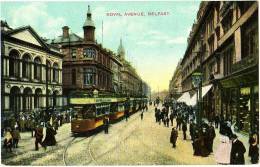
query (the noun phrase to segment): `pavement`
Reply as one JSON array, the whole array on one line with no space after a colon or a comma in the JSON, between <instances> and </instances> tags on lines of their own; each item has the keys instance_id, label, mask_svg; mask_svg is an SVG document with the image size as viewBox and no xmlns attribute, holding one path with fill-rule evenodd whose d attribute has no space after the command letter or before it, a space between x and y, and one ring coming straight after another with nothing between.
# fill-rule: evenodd
<instances>
[{"instance_id":1,"label":"pavement","mask_svg":"<svg viewBox=\"0 0 260 167\"><path fill-rule=\"evenodd\" d=\"M56 137L58 143L57 146L48 147L45 151L41 146L38 152L34 150L34 138L32 138L30 132L25 132L21 133L21 139L19 143L19 148L13 149L13 153L7 153L3 148L1 151L1 163L7 165L64 165L64 158L67 165L172 165L176 164L181 165L207 165L209 164L216 165L214 157L214 153L220 142L219 140L220 136L217 129L216 132L216 137L214 141L213 154L211 154L207 157L193 156L192 143L188 131L187 132L187 136L188 140L183 140L182 131L179 131L179 136L177 140L177 147L174 149L169 141L172 126L166 128L161 122L161 125L155 122L154 113L154 107L150 106L148 111L144 112L143 119L141 121L140 112L133 114L128 121L122 120L119 122L111 125L109 129L109 134L106 134L102 131L91 136L83 136L75 138L72 135L70 131L70 124L68 123L59 128ZM248 156L248 137L238 133L236 133L238 137L244 144L247 151L245 155L246 164L251 164ZM177 124L174 121L174 126Z\"/></svg>"}]
</instances>

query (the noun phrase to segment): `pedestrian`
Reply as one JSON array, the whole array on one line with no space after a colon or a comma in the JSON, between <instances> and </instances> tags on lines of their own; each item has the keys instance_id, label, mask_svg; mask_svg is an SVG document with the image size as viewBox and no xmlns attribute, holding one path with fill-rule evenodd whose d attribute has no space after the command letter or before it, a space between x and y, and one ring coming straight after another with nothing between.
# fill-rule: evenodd
<instances>
[{"instance_id":1,"label":"pedestrian","mask_svg":"<svg viewBox=\"0 0 260 167\"><path fill-rule=\"evenodd\" d=\"M140 117L141 115L141 120L143 120L143 112L141 112Z\"/></svg>"},{"instance_id":2,"label":"pedestrian","mask_svg":"<svg viewBox=\"0 0 260 167\"><path fill-rule=\"evenodd\" d=\"M54 129L51 125L50 122L47 122L46 129L46 135L44 140L42 144L43 144L44 147L51 146L52 146L56 145L56 141L55 137L56 133Z\"/></svg>"},{"instance_id":3,"label":"pedestrian","mask_svg":"<svg viewBox=\"0 0 260 167\"><path fill-rule=\"evenodd\" d=\"M225 165L223 164L227 165L230 164L230 158L231 152L232 142L229 138L228 136L220 135L220 143L217 148L215 154L215 159L218 164L222 164Z\"/></svg>"},{"instance_id":4,"label":"pedestrian","mask_svg":"<svg viewBox=\"0 0 260 167\"><path fill-rule=\"evenodd\" d=\"M45 147L44 147L42 143L43 135L43 129L42 125L37 125L35 129L35 134L34 132L35 138L35 150L37 151L39 149L38 145L39 143L42 147L47 148Z\"/></svg>"},{"instance_id":5,"label":"pedestrian","mask_svg":"<svg viewBox=\"0 0 260 167\"><path fill-rule=\"evenodd\" d=\"M172 129L170 139L171 144L172 142L172 147L175 148L176 147L176 143L178 135L178 132L175 127L173 128Z\"/></svg>"},{"instance_id":6,"label":"pedestrian","mask_svg":"<svg viewBox=\"0 0 260 167\"><path fill-rule=\"evenodd\" d=\"M244 154L246 151L246 149L243 144L239 139L238 141L238 138L234 133L231 138L232 140L232 146L231 151L230 164L245 164Z\"/></svg>"},{"instance_id":7,"label":"pedestrian","mask_svg":"<svg viewBox=\"0 0 260 167\"><path fill-rule=\"evenodd\" d=\"M190 122L189 130L190 132L191 139L193 142L194 137L193 132L194 134L194 124L192 119Z\"/></svg>"},{"instance_id":8,"label":"pedestrian","mask_svg":"<svg viewBox=\"0 0 260 167\"><path fill-rule=\"evenodd\" d=\"M186 136L187 126L186 122L183 122L182 126L183 136L183 140L186 140Z\"/></svg>"},{"instance_id":9,"label":"pedestrian","mask_svg":"<svg viewBox=\"0 0 260 167\"><path fill-rule=\"evenodd\" d=\"M11 129L9 128L10 127L6 128L6 131L4 137L4 147L6 150L7 153L8 149L11 153L12 151L12 141L13 137L12 139Z\"/></svg>"},{"instance_id":10,"label":"pedestrian","mask_svg":"<svg viewBox=\"0 0 260 167\"><path fill-rule=\"evenodd\" d=\"M257 142L258 144L258 137L256 133L254 133L254 134L250 136L249 141L250 146L249 147L249 157L251 157L251 163L253 164L257 164L259 159L259 150Z\"/></svg>"},{"instance_id":11,"label":"pedestrian","mask_svg":"<svg viewBox=\"0 0 260 167\"><path fill-rule=\"evenodd\" d=\"M219 124L219 120L220 122L219 118L218 114L217 114L214 119L215 123L215 128L218 128Z\"/></svg>"},{"instance_id":12,"label":"pedestrian","mask_svg":"<svg viewBox=\"0 0 260 167\"><path fill-rule=\"evenodd\" d=\"M168 128L169 126L169 117L166 117L166 124Z\"/></svg>"},{"instance_id":13,"label":"pedestrian","mask_svg":"<svg viewBox=\"0 0 260 167\"><path fill-rule=\"evenodd\" d=\"M12 131L11 135L12 133L13 141L13 146L14 148L18 148L18 144L20 139L21 139L20 133L18 129L18 127L17 127Z\"/></svg>"},{"instance_id":14,"label":"pedestrian","mask_svg":"<svg viewBox=\"0 0 260 167\"><path fill-rule=\"evenodd\" d=\"M180 131L181 129L181 120L182 122L181 117L180 115L177 115L176 121L177 123L177 128L176 126L177 130L179 128Z\"/></svg>"},{"instance_id":15,"label":"pedestrian","mask_svg":"<svg viewBox=\"0 0 260 167\"><path fill-rule=\"evenodd\" d=\"M105 117L103 121L104 125L104 133L107 134L108 134L109 122L109 121L108 117Z\"/></svg>"},{"instance_id":16,"label":"pedestrian","mask_svg":"<svg viewBox=\"0 0 260 167\"><path fill-rule=\"evenodd\" d=\"M208 133L206 134L208 134L208 138L206 144L207 142L207 148L211 154L213 151L213 144L215 136L216 136L214 126L213 128L213 123L211 123L208 129Z\"/></svg>"},{"instance_id":17,"label":"pedestrian","mask_svg":"<svg viewBox=\"0 0 260 167\"><path fill-rule=\"evenodd\" d=\"M174 115L172 111L170 115L171 126L173 126L173 123Z\"/></svg>"}]
</instances>

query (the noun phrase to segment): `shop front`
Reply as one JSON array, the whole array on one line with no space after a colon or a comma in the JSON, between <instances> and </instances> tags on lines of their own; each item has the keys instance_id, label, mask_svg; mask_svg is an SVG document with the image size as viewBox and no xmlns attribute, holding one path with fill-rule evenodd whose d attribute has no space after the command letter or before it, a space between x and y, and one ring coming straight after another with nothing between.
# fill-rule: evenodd
<instances>
[{"instance_id":1,"label":"shop front","mask_svg":"<svg viewBox=\"0 0 260 167\"><path fill-rule=\"evenodd\" d=\"M221 103L222 117L226 120L230 120L234 126L236 131L239 131L247 134L253 132L258 132L259 126L259 102L258 93L259 95L258 86L258 69L254 68L253 70L243 72L238 75L234 75L228 78L221 80L220 82L222 86L221 93Z\"/></svg>"}]
</instances>

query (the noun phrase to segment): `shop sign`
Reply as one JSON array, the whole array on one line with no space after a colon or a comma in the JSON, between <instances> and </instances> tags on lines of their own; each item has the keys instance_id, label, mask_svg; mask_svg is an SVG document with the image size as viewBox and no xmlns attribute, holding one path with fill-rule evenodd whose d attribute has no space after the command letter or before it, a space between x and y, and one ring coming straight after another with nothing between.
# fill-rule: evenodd
<instances>
[{"instance_id":1,"label":"shop sign","mask_svg":"<svg viewBox=\"0 0 260 167\"><path fill-rule=\"evenodd\" d=\"M241 88L240 91L241 95L250 95L250 87L244 87L246 88Z\"/></svg>"}]
</instances>

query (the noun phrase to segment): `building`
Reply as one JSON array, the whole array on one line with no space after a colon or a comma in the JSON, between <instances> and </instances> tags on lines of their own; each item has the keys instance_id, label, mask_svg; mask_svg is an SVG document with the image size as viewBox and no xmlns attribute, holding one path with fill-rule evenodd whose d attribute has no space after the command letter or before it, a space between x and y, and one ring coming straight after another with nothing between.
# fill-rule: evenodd
<instances>
[{"instance_id":1,"label":"building","mask_svg":"<svg viewBox=\"0 0 260 167\"><path fill-rule=\"evenodd\" d=\"M170 97L176 99L181 95L182 90L182 86L181 82L182 80L181 69L182 71L181 64L181 59L178 63L171 80L170 79L169 88L169 93Z\"/></svg>"},{"instance_id":2,"label":"building","mask_svg":"<svg viewBox=\"0 0 260 167\"><path fill-rule=\"evenodd\" d=\"M132 66L130 62L128 62L125 58L125 51L123 45L122 40L120 40L120 44L118 48L118 58L119 56L121 63L122 61L122 65L120 73L122 85L122 94L126 96L137 97L141 97L142 95L142 80L138 74L137 75L136 69Z\"/></svg>"},{"instance_id":3,"label":"building","mask_svg":"<svg viewBox=\"0 0 260 167\"><path fill-rule=\"evenodd\" d=\"M41 111L49 107L53 107L57 108L62 106L62 60L63 56L58 49L48 44L36 33L32 27L27 26L11 29L5 21L1 21L1 65L2 69L1 78L1 100L2 98L1 105L2 127L14 126L15 121L19 121L21 119L28 120L34 111Z\"/></svg>"},{"instance_id":4,"label":"building","mask_svg":"<svg viewBox=\"0 0 260 167\"><path fill-rule=\"evenodd\" d=\"M87 94L92 97L93 91L96 90L99 92L99 95L106 95L118 92L120 87L119 78L118 72L120 69L121 64L117 57L109 49L103 48L101 44L98 44L95 38L95 26L89 6L88 7L87 15L84 25L83 23L84 38L80 37L74 33L69 33L69 27L65 25L62 29L62 35L54 39L50 42L60 47L62 52L65 56L63 60L63 89L64 95L68 97L74 93L81 94L79 93ZM112 85L114 82L115 86Z\"/></svg>"},{"instance_id":5,"label":"building","mask_svg":"<svg viewBox=\"0 0 260 167\"><path fill-rule=\"evenodd\" d=\"M195 72L202 72L203 88L202 86L203 106L203 116L212 119L216 114L221 115L224 119L228 119L235 123L236 129L246 133L254 131L258 131L259 124L258 87L258 53L258 39L259 35L258 30L258 1L220 1L212 2L202 1L197 16L197 20L193 25L192 30L188 39L188 45L181 63L182 69L182 86L183 92L190 92L192 96L196 92L192 85L192 74Z\"/></svg>"}]
</instances>

